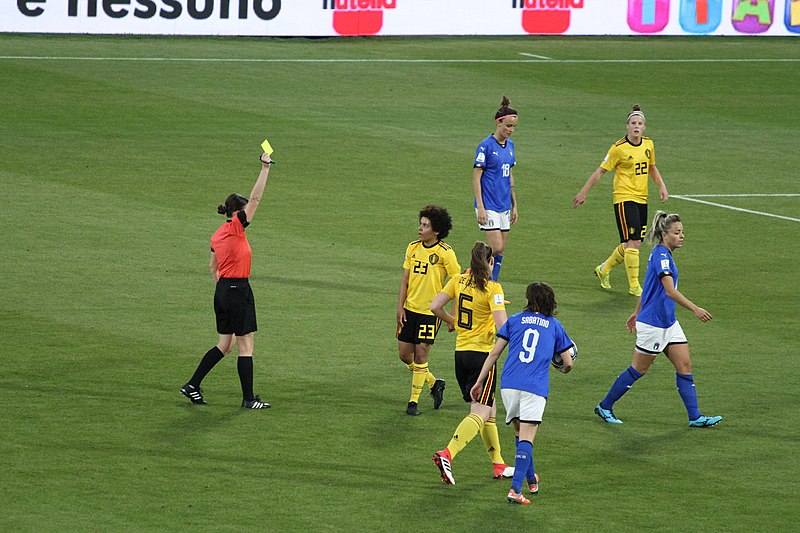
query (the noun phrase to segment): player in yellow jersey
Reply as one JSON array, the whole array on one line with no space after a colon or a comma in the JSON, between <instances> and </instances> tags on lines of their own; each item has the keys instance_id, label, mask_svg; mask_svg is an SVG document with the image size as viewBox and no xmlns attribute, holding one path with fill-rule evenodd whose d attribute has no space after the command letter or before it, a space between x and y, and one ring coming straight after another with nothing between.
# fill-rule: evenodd
<instances>
[{"instance_id":1,"label":"player in yellow jersey","mask_svg":"<svg viewBox=\"0 0 800 533\"><path fill-rule=\"evenodd\" d=\"M453 249L443 241L452 227L452 219L446 209L435 205L428 205L419 212L418 240L411 242L406 249L397 307L397 329L396 333L400 358L412 373L412 389L406 412L413 416L419 415L418 403L423 385L427 383L434 401L434 409L438 409L442 402L445 381L434 377L428 366L428 354L439 327L439 321L430 310L430 303L443 287L446 279L459 273L461 269Z\"/></svg>"},{"instance_id":2,"label":"player in yellow jersey","mask_svg":"<svg viewBox=\"0 0 800 533\"><path fill-rule=\"evenodd\" d=\"M456 429L447 447L435 453L432 459L439 469L444 483L455 484L450 462L479 432L493 465L493 478L513 477L513 468L506 465L502 457L496 422L496 405L494 401L496 383L495 366L490 372L478 401L471 400L470 390L476 382L488 354L494 347L496 332L507 321L502 286L491 279L494 260L492 247L480 241L473 246L469 272L454 276L431 303L431 309L438 318L446 322L449 329L457 331L455 355L456 373L464 400L471 404L469 415L463 419ZM444 308L451 300L455 301L455 317L446 312Z\"/></svg>"},{"instance_id":3,"label":"player in yellow jersey","mask_svg":"<svg viewBox=\"0 0 800 533\"><path fill-rule=\"evenodd\" d=\"M629 294L639 297L643 291L639 281L639 252L642 240L646 232L648 216L648 176L658 185L661 202L666 202L669 197L667 189L656 165L653 140L643 136L646 126L646 119L637 103L627 117L627 135L612 145L602 163L591 175L585 184L573 200L573 209L583 204L589 191L607 171L615 170L613 186L613 201L616 220L621 242L604 262L595 267L594 271L603 289L611 289L610 280L610 273L613 267L624 262L629 283Z\"/></svg>"}]
</instances>

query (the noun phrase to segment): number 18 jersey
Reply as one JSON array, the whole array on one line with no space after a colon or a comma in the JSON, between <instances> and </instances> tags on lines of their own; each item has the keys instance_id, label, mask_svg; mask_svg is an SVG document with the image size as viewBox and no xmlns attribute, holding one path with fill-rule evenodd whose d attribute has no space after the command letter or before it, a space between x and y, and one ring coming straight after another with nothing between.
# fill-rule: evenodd
<instances>
[{"instance_id":1,"label":"number 18 jersey","mask_svg":"<svg viewBox=\"0 0 800 533\"><path fill-rule=\"evenodd\" d=\"M510 317L496 334L508 342L506 359L501 377L501 388L516 389L547 397L549 392L549 367L554 353L562 353L574 344L558 320L554 317L528 311L524 311Z\"/></svg>"}]
</instances>

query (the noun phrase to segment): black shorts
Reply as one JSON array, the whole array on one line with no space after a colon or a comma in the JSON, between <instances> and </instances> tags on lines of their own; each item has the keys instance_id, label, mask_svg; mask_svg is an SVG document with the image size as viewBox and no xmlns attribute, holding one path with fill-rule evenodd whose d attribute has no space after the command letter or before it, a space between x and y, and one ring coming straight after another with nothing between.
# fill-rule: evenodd
<instances>
[{"instance_id":1,"label":"black shorts","mask_svg":"<svg viewBox=\"0 0 800 533\"><path fill-rule=\"evenodd\" d=\"M214 298L214 307L216 318L217 332L221 334L233 334L240 336L257 331L256 315L254 297L247 278L220 278L217 283Z\"/></svg>"},{"instance_id":2,"label":"black shorts","mask_svg":"<svg viewBox=\"0 0 800 533\"><path fill-rule=\"evenodd\" d=\"M624 243L630 240L634 240L643 241L647 229L648 205L630 201L627 201L614 204L614 208L616 220L620 238L620 242Z\"/></svg>"},{"instance_id":3,"label":"black shorts","mask_svg":"<svg viewBox=\"0 0 800 533\"><path fill-rule=\"evenodd\" d=\"M436 316L418 313L405 309L406 318L406 322L400 330L395 333L398 341L414 344L433 344L441 322Z\"/></svg>"},{"instance_id":4,"label":"black shorts","mask_svg":"<svg viewBox=\"0 0 800 533\"><path fill-rule=\"evenodd\" d=\"M487 352L469 351L455 351L455 373L465 402L473 402L469 392L475 384L488 354ZM485 382L483 390L478 402L483 405L492 406L494 402L497 378L495 365L491 369Z\"/></svg>"}]
</instances>

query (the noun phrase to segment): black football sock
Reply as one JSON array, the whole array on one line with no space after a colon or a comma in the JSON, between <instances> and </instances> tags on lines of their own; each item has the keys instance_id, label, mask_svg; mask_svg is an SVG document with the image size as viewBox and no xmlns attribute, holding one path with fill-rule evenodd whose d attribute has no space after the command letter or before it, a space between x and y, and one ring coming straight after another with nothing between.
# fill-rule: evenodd
<instances>
[{"instance_id":1,"label":"black football sock","mask_svg":"<svg viewBox=\"0 0 800 533\"><path fill-rule=\"evenodd\" d=\"M194 374L188 383L195 387L199 387L202 380L224 356L217 346L215 346L205 354L198 366Z\"/></svg>"},{"instance_id":2,"label":"black football sock","mask_svg":"<svg viewBox=\"0 0 800 533\"><path fill-rule=\"evenodd\" d=\"M251 400L254 398L253 387L253 365L252 356L248 357L239 356L237 363L237 367L241 384L242 392L244 400Z\"/></svg>"}]
</instances>

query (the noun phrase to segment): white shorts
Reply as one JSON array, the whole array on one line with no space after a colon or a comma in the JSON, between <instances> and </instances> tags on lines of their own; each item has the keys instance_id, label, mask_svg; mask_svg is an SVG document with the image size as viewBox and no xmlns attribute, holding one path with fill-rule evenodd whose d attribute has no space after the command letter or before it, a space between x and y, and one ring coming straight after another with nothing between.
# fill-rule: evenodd
<instances>
[{"instance_id":1,"label":"white shorts","mask_svg":"<svg viewBox=\"0 0 800 533\"><path fill-rule=\"evenodd\" d=\"M545 408L547 399L544 397L529 392L516 389L501 389L501 394L506 413L506 424L510 424L515 417L521 422L536 424L541 423L543 412Z\"/></svg>"},{"instance_id":2,"label":"white shorts","mask_svg":"<svg viewBox=\"0 0 800 533\"><path fill-rule=\"evenodd\" d=\"M660 328L637 321L636 324L637 337L636 342L636 350L643 354L656 355L664 351L667 346L671 344L686 344L687 340L683 331L678 321L668 328Z\"/></svg>"},{"instance_id":3,"label":"white shorts","mask_svg":"<svg viewBox=\"0 0 800 533\"><path fill-rule=\"evenodd\" d=\"M487 210L487 224L479 224L479 228L482 230L491 230L510 231L510 210L501 212ZM477 216L478 211L476 207L475 211Z\"/></svg>"}]
</instances>

